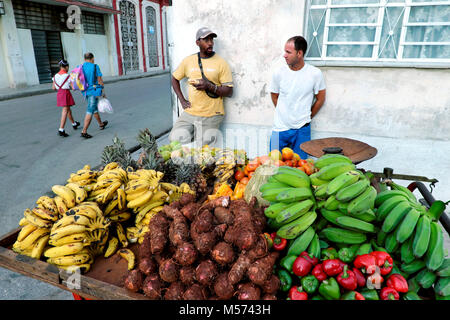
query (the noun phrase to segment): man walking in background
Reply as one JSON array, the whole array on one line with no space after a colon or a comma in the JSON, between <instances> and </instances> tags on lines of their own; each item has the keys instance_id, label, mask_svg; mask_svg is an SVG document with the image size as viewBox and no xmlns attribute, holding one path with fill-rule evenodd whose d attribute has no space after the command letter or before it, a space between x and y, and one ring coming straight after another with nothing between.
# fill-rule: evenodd
<instances>
[{"instance_id":1,"label":"man walking in background","mask_svg":"<svg viewBox=\"0 0 450 320\"><path fill-rule=\"evenodd\" d=\"M99 125L100 130L104 129L108 123L106 120L102 122L97 108L98 104L99 96L104 96L103 91L104 85L101 72L99 67L94 61L94 55L89 52L84 55L85 62L82 67L86 82L87 88L83 93L87 100L87 108L83 129L80 136L86 139L93 137L86 132L91 122L93 116L95 117Z\"/></svg>"},{"instance_id":2,"label":"man walking in background","mask_svg":"<svg viewBox=\"0 0 450 320\"><path fill-rule=\"evenodd\" d=\"M304 62L304 56L307 50L307 42L302 36L296 36L287 40L284 50L285 52L284 56L286 64L274 72L270 86L271 98L276 109L270 142L270 150L276 149L281 151L285 147L289 147L303 159L307 159L308 155L300 149L300 145L304 142L311 140L311 131L310 124L311 120L318 112L324 103L326 94L324 78L321 71L317 68Z\"/></svg>"},{"instance_id":3,"label":"man walking in background","mask_svg":"<svg viewBox=\"0 0 450 320\"><path fill-rule=\"evenodd\" d=\"M181 63L172 75L172 86L184 110L174 125L169 137L170 141L178 140L183 143L190 143L193 137L195 142L201 146L205 144L213 146L217 146L219 135L219 127L224 117L223 97L231 97L233 93L233 86L231 70L229 66L225 60L213 51L214 39L217 35L208 28L205 27L198 30L196 34L196 43L199 48L199 52L186 57ZM188 100L186 100L180 88L180 80L186 77L189 79Z\"/></svg>"}]
</instances>

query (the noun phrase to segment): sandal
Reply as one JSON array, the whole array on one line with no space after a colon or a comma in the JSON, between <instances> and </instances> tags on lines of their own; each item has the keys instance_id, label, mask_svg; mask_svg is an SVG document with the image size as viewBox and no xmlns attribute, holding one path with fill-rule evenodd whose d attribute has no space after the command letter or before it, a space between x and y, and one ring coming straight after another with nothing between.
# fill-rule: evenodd
<instances>
[{"instance_id":1,"label":"sandal","mask_svg":"<svg viewBox=\"0 0 450 320\"><path fill-rule=\"evenodd\" d=\"M72 125L73 129L76 130L77 130L78 126L80 126L80 122L76 121L75 120L75 125Z\"/></svg>"},{"instance_id":2,"label":"sandal","mask_svg":"<svg viewBox=\"0 0 450 320\"><path fill-rule=\"evenodd\" d=\"M82 137L86 139L92 138L92 135L91 135L87 133L88 132L84 133L82 131L81 136Z\"/></svg>"},{"instance_id":3,"label":"sandal","mask_svg":"<svg viewBox=\"0 0 450 320\"><path fill-rule=\"evenodd\" d=\"M108 123L108 121L106 120L102 122L102 125L99 125L100 130L103 130L106 126Z\"/></svg>"}]
</instances>

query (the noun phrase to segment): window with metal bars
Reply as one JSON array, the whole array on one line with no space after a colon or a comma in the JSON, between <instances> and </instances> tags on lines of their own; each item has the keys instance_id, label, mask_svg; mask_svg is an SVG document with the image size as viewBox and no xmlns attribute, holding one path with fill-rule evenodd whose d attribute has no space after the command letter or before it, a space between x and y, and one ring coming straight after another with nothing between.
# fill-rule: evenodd
<instances>
[{"instance_id":1,"label":"window with metal bars","mask_svg":"<svg viewBox=\"0 0 450 320\"><path fill-rule=\"evenodd\" d=\"M83 26L84 30L84 33L89 34L96 34L105 35L104 17L103 14L96 13L92 12L82 12L81 22Z\"/></svg>"},{"instance_id":2,"label":"window with metal bars","mask_svg":"<svg viewBox=\"0 0 450 320\"><path fill-rule=\"evenodd\" d=\"M441 66L447 66L450 61L450 1L412 0L307 0L305 32L309 47L305 59L329 65L367 65L414 66L418 65Z\"/></svg>"},{"instance_id":3,"label":"window with metal bars","mask_svg":"<svg viewBox=\"0 0 450 320\"><path fill-rule=\"evenodd\" d=\"M12 1L16 25L17 28L41 30L54 31L73 32L73 30L68 29L66 24L67 18L66 7L60 6L52 6L47 4L21 0L14 0Z\"/></svg>"}]
</instances>

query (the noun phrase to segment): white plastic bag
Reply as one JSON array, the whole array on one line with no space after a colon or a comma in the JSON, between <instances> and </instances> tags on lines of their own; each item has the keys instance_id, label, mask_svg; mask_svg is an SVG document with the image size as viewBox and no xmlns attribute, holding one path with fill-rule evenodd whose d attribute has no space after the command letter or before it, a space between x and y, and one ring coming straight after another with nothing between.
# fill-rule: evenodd
<instances>
[{"instance_id":1,"label":"white plastic bag","mask_svg":"<svg viewBox=\"0 0 450 320\"><path fill-rule=\"evenodd\" d=\"M103 97L99 99L98 106L98 111L102 113L113 113L113 109L110 102L107 98L103 98Z\"/></svg>"}]
</instances>

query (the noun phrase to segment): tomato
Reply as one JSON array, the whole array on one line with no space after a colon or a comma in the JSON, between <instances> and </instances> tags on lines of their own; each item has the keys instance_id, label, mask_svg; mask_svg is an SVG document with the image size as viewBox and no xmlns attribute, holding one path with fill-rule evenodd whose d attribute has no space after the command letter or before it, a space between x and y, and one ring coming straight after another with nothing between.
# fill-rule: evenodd
<instances>
[{"instance_id":1,"label":"tomato","mask_svg":"<svg viewBox=\"0 0 450 320\"><path fill-rule=\"evenodd\" d=\"M246 168L249 173L255 171L259 165L254 162L249 162L246 167Z\"/></svg>"},{"instance_id":2,"label":"tomato","mask_svg":"<svg viewBox=\"0 0 450 320\"><path fill-rule=\"evenodd\" d=\"M270 161L270 157L266 155L262 155L264 156L260 156L259 159L261 164L265 164Z\"/></svg>"},{"instance_id":3,"label":"tomato","mask_svg":"<svg viewBox=\"0 0 450 320\"><path fill-rule=\"evenodd\" d=\"M240 182L242 184L247 185L249 181L249 178L247 177L245 177L241 179Z\"/></svg>"},{"instance_id":4,"label":"tomato","mask_svg":"<svg viewBox=\"0 0 450 320\"><path fill-rule=\"evenodd\" d=\"M284 161L285 165L288 166L293 167L294 162L292 161L294 160L288 160Z\"/></svg>"},{"instance_id":5,"label":"tomato","mask_svg":"<svg viewBox=\"0 0 450 320\"><path fill-rule=\"evenodd\" d=\"M273 165L278 166L283 166L286 164L281 160L277 160L275 161L274 161Z\"/></svg>"},{"instance_id":6,"label":"tomato","mask_svg":"<svg viewBox=\"0 0 450 320\"><path fill-rule=\"evenodd\" d=\"M307 162L307 161L302 159L301 158L298 162L300 166L302 166L308 163Z\"/></svg>"},{"instance_id":7,"label":"tomato","mask_svg":"<svg viewBox=\"0 0 450 320\"><path fill-rule=\"evenodd\" d=\"M300 156L296 153L293 154L293 159L298 161L301 160Z\"/></svg>"},{"instance_id":8,"label":"tomato","mask_svg":"<svg viewBox=\"0 0 450 320\"><path fill-rule=\"evenodd\" d=\"M310 175L314 173L314 167L309 163L304 164L302 167L305 168L305 173L308 175Z\"/></svg>"},{"instance_id":9,"label":"tomato","mask_svg":"<svg viewBox=\"0 0 450 320\"><path fill-rule=\"evenodd\" d=\"M302 166L299 166L298 169L301 170L306 173L306 169Z\"/></svg>"},{"instance_id":10,"label":"tomato","mask_svg":"<svg viewBox=\"0 0 450 320\"><path fill-rule=\"evenodd\" d=\"M282 160L284 161L293 159L293 155L294 153L292 149L288 147L284 147L286 148L283 148L281 152L282 152Z\"/></svg>"},{"instance_id":11,"label":"tomato","mask_svg":"<svg viewBox=\"0 0 450 320\"><path fill-rule=\"evenodd\" d=\"M251 179L255 172L253 172L255 171L251 172L248 174L248 178Z\"/></svg>"},{"instance_id":12,"label":"tomato","mask_svg":"<svg viewBox=\"0 0 450 320\"><path fill-rule=\"evenodd\" d=\"M235 174L234 176L237 181L240 181L243 177L244 179L245 175L243 171L241 170L236 170Z\"/></svg>"}]
</instances>

